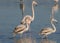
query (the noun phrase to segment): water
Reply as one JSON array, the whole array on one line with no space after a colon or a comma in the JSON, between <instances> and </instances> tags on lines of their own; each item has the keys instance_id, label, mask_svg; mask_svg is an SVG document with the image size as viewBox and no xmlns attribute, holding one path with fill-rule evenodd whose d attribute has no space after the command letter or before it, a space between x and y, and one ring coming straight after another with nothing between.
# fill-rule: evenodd
<instances>
[{"instance_id":1,"label":"water","mask_svg":"<svg viewBox=\"0 0 60 43\"><path fill-rule=\"evenodd\" d=\"M24 33L22 39L20 36L21 35L18 35L14 38L13 39L9 39L9 37L12 37L12 32L17 25L19 25L22 17L21 11L19 5L19 0L0 0L0 43L60 43L59 39L60 41L60 28L59 30L60 26L60 7L57 13L55 13L55 17L58 21L58 23L56 25L57 30L54 34L48 35L50 36L46 39L41 39L39 35L38 36L38 32L43 28L46 27L51 26L49 19L52 11L51 12L52 8L53 4L54 6L54 2L51 0L45 0L47 1L41 0L37 0L38 4L39 5L35 7L35 21L34 19L33 24L32 22L30 27L32 31L33 32L28 33ZM28 15L32 14L31 7L32 0L25 0L24 3L25 3L25 7L24 16L27 14L30 14ZM26 38L24 35L24 34L26 34ZM60 6L60 3L57 4ZM59 0L59 2L60 2L60 1ZM30 35L30 33L31 33L31 34ZM32 37L31 38L31 36L32 36Z\"/></svg>"}]
</instances>

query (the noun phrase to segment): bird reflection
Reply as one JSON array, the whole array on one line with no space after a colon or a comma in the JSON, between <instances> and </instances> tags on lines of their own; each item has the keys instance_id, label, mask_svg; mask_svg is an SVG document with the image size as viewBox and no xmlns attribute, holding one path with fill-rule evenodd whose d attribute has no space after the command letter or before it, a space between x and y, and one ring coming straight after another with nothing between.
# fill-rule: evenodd
<instances>
[{"instance_id":1,"label":"bird reflection","mask_svg":"<svg viewBox=\"0 0 60 43\"><path fill-rule=\"evenodd\" d=\"M34 38L28 37L24 37L26 38L14 39L14 43L36 43L36 40Z\"/></svg>"},{"instance_id":2,"label":"bird reflection","mask_svg":"<svg viewBox=\"0 0 60 43\"><path fill-rule=\"evenodd\" d=\"M58 43L55 41L47 38L45 39L41 39L40 43Z\"/></svg>"}]
</instances>

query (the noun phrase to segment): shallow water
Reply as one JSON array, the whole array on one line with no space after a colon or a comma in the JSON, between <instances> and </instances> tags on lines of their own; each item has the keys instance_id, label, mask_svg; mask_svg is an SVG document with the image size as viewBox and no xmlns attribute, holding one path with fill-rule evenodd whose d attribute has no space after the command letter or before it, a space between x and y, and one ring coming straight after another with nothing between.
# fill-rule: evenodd
<instances>
[{"instance_id":1,"label":"shallow water","mask_svg":"<svg viewBox=\"0 0 60 43\"><path fill-rule=\"evenodd\" d=\"M38 3L38 6L35 7L35 19L32 24L32 22L30 27L31 28L31 32L30 33L29 32L28 33L25 33L23 34L23 37L20 37L20 35L17 35L15 38L9 39L9 37L12 37L12 32L16 26L19 25L22 18L22 14L21 14L21 11L19 6L19 0L0 0L0 43L60 43L60 29L59 28L60 28L60 3L57 4L59 5L59 9L57 13L55 13L55 17L58 20L58 23L56 24L57 31L54 33L48 36L48 38L47 39L41 39L40 36L38 34L39 31L41 30L42 28L50 26L51 27L51 25L49 19L52 11L51 10L52 10L52 8L54 6L54 2L52 0L46 0L45 2L44 0L37 0ZM31 11L31 3L32 3L32 0L24 0L24 3L25 3L25 11L24 11L24 17L26 14L29 14L29 15L32 14L32 11ZM27 35L25 36L25 34ZM60 1L59 1L60 2ZM30 34L31 33L31 34Z\"/></svg>"}]
</instances>

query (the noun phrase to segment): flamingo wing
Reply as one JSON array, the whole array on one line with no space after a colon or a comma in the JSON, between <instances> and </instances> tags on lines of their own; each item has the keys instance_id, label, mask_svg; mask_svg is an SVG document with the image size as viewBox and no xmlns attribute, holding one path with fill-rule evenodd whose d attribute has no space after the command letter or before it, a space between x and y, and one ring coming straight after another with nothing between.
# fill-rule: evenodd
<instances>
[{"instance_id":1,"label":"flamingo wing","mask_svg":"<svg viewBox=\"0 0 60 43\"><path fill-rule=\"evenodd\" d=\"M41 30L41 33L46 33L52 31L52 28L48 28L50 27L46 28L45 28Z\"/></svg>"},{"instance_id":2,"label":"flamingo wing","mask_svg":"<svg viewBox=\"0 0 60 43\"><path fill-rule=\"evenodd\" d=\"M16 33L24 30L26 27L25 25L19 25L15 28L14 32Z\"/></svg>"}]
</instances>

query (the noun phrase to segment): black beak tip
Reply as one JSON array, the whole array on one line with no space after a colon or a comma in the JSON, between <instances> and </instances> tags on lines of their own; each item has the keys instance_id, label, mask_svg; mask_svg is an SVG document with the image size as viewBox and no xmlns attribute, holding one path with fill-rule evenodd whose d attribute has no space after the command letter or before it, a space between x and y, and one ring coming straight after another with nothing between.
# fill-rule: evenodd
<instances>
[{"instance_id":1,"label":"black beak tip","mask_svg":"<svg viewBox=\"0 0 60 43\"><path fill-rule=\"evenodd\" d=\"M37 4L36 6L38 6Z\"/></svg>"}]
</instances>

